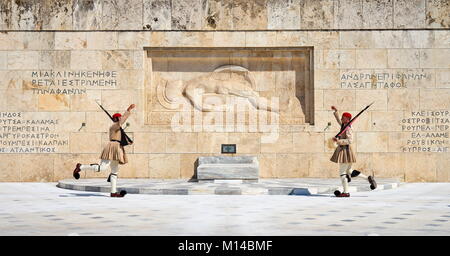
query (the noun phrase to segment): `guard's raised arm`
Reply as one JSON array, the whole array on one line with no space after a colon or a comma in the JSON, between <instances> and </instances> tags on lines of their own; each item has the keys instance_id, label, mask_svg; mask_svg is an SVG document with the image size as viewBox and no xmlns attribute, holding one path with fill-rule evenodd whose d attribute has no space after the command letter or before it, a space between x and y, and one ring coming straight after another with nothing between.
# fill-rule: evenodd
<instances>
[{"instance_id":1,"label":"guard's raised arm","mask_svg":"<svg viewBox=\"0 0 450 256\"><path fill-rule=\"evenodd\" d=\"M119 123L120 127L124 122L125 124L125 122L131 114L131 110L135 108L136 107L135 104L131 104L127 109L124 114L120 117Z\"/></svg>"},{"instance_id":2,"label":"guard's raised arm","mask_svg":"<svg viewBox=\"0 0 450 256\"><path fill-rule=\"evenodd\" d=\"M335 117L337 122L338 122L339 125L342 125L342 123L339 116L337 108L335 106L331 106L331 109L335 111L333 113Z\"/></svg>"}]
</instances>

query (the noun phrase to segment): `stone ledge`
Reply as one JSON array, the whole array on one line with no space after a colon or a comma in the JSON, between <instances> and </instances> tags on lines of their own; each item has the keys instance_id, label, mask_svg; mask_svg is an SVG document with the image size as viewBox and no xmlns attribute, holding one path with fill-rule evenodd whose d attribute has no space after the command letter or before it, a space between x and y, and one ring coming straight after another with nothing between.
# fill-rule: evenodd
<instances>
[{"instance_id":1,"label":"stone ledge","mask_svg":"<svg viewBox=\"0 0 450 256\"><path fill-rule=\"evenodd\" d=\"M339 179L299 178L291 179L259 179L259 183L244 183L238 184L216 183L206 183L190 182L185 179L168 179L164 180L158 179L118 179L118 190L125 190L130 194L169 195L210 195L214 194L219 195L307 195L332 194L337 189L342 190ZM81 180L65 179L58 182L57 187L65 189L106 193L110 193L110 183L106 182L106 179L85 179ZM378 187L374 192L381 190L393 189L403 184L395 179L377 179ZM352 180L349 187L351 193L357 192L370 191L368 182L357 180Z\"/></svg>"}]
</instances>

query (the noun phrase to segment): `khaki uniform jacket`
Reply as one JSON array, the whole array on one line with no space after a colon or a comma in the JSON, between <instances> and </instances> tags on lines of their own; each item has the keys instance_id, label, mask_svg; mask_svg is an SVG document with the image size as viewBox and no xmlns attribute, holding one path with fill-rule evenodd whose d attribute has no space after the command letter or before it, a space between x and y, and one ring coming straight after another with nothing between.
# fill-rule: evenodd
<instances>
[{"instance_id":1,"label":"khaki uniform jacket","mask_svg":"<svg viewBox=\"0 0 450 256\"><path fill-rule=\"evenodd\" d=\"M124 147L120 145L121 135L120 128L123 123L127 120L131 113L127 111L121 116L120 121L112 124L109 130L109 137L110 141L104 148L101 154L100 158L104 160L115 160L119 162L119 164L126 164L128 161L127 156L125 152Z\"/></svg>"},{"instance_id":2,"label":"khaki uniform jacket","mask_svg":"<svg viewBox=\"0 0 450 256\"><path fill-rule=\"evenodd\" d=\"M353 131L351 127L349 127L340 137L337 142L338 145L333 154L330 160L333 162L338 163L352 163L356 162L356 158L352 148L353 138ZM342 128L342 123L340 119L340 117L337 111L336 112L335 110L334 115L338 123Z\"/></svg>"}]
</instances>

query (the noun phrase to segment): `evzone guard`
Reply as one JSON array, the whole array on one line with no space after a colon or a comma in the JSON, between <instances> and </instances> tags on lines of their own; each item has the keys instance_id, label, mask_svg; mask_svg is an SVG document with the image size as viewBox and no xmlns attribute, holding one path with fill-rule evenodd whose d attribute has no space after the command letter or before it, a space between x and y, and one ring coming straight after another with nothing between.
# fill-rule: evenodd
<instances>
[{"instance_id":1,"label":"evzone guard","mask_svg":"<svg viewBox=\"0 0 450 256\"><path fill-rule=\"evenodd\" d=\"M352 170L352 163L356 163L356 157L354 153L352 148L353 138L353 131L351 125L354 120L366 109L371 105L369 105L362 111L353 119L351 114L345 111L340 118L338 112L335 106L330 107L334 111L334 115L338 123L341 127L340 132L333 139L338 145L333 154L330 160L334 162L339 164L339 173L343 188L343 192L337 190L333 193L338 197L350 197L350 194L348 190L348 183L351 182L351 178L359 177L369 181L371 190L374 190L377 186L373 176L367 176L363 174L357 170Z\"/></svg>"},{"instance_id":2,"label":"evzone guard","mask_svg":"<svg viewBox=\"0 0 450 256\"><path fill-rule=\"evenodd\" d=\"M124 190L117 192L117 177L120 165L126 164L128 161L124 146L132 144L132 142L125 133L121 126L127 120L131 113L131 110L136 107L132 103L123 115L116 113L112 116L100 105L100 106L107 114L113 122L109 129L109 143L104 148L100 156L101 161L100 164L96 163L87 165L77 163L75 170L72 172L75 179L80 179L80 171L85 171L89 170L97 172L104 171L110 168L111 172L107 181L111 183L111 197L123 197L127 194Z\"/></svg>"}]
</instances>

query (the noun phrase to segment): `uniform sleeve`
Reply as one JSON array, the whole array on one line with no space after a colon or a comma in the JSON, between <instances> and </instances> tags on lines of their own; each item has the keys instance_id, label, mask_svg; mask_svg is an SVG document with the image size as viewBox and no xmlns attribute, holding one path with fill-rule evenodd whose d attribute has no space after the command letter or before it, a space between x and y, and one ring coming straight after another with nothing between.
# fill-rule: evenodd
<instances>
[{"instance_id":1,"label":"uniform sleeve","mask_svg":"<svg viewBox=\"0 0 450 256\"><path fill-rule=\"evenodd\" d=\"M112 130L116 131L120 129L120 126L118 122L114 122L111 127Z\"/></svg>"},{"instance_id":2,"label":"uniform sleeve","mask_svg":"<svg viewBox=\"0 0 450 256\"><path fill-rule=\"evenodd\" d=\"M337 122L338 122L339 125L342 125L339 115L338 111L334 111L333 113L335 117Z\"/></svg>"},{"instance_id":3,"label":"uniform sleeve","mask_svg":"<svg viewBox=\"0 0 450 256\"><path fill-rule=\"evenodd\" d=\"M350 128L346 130L346 133L347 139L339 139L337 142L337 144L342 146L344 145L348 145L352 144L353 140L353 132L351 128Z\"/></svg>"},{"instance_id":4,"label":"uniform sleeve","mask_svg":"<svg viewBox=\"0 0 450 256\"><path fill-rule=\"evenodd\" d=\"M130 111L125 111L125 112L120 119L119 124L120 126L127 120L131 113Z\"/></svg>"}]
</instances>

